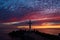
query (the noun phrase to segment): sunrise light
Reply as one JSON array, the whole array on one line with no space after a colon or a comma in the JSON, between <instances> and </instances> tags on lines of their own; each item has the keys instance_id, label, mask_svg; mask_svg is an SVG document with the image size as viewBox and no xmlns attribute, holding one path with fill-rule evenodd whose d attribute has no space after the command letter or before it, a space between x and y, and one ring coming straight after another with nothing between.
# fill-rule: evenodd
<instances>
[{"instance_id":1,"label":"sunrise light","mask_svg":"<svg viewBox=\"0 0 60 40\"><path fill-rule=\"evenodd\" d=\"M32 29L36 29L43 28L60 28L60 24L50 23L46 22L48 23L44 23L39 26L32 26ZM29 26L17 26L17 28L29 28Z\"/></svg>"}]
</instances>

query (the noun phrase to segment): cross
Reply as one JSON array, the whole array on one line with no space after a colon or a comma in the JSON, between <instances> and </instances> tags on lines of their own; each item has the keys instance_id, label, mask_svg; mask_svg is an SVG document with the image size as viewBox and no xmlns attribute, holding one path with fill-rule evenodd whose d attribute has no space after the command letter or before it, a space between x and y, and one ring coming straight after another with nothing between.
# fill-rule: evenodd
<instances>
[{"instance_id":1,"label":"cross","mask_svg":"<svg viewBox=\"0 0 60 40\"><path fill-rule=\"evenodd\" d=\"M28 23L29 25L29 30L31 30L31 25L32 23L30 19Z\"/></svg>"}]
</instances>

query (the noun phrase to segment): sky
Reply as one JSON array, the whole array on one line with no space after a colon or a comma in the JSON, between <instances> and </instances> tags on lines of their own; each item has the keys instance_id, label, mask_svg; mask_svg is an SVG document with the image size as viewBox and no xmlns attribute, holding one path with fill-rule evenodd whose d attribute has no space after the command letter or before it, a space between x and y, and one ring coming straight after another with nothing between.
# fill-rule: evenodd
<instances>
[{"instance_id":1,"label":"sky","mask_svg":"<svg viewBox=\"0 0 60 40\"><path fill-rule=\"evenodd\" d=\"M32 22L32 28L34 28L38 29L42 32L50 33L57 34L60 32L60 29L57 28L60 28L60 0L0 0L0 32L6 32L4 33L9 32L13 30L17 30L15 29L19 28L17 29L29 27L26 25L28 25L28 21L31 20ZM39 29L39 28L43 28L43 29ZM46 29L44 29L44 28L45 28ZM50 28L52 29L49 29ZM55 28L57 29L54 29Z\"/></svg>"},{"instance_id":2,"label":"sky","mask_svg":"<svg viewBox=\"0 0 60 40\"><path fill-rule=\"evenodd\" d=\"M26 20L30 20L28 19L37 21L39 20L42 21L47 21L48 19L49 22L58 23L60 24L60 0L0 0L0 24L10 24L19 23Z\"/></svg>"}]
</instances>

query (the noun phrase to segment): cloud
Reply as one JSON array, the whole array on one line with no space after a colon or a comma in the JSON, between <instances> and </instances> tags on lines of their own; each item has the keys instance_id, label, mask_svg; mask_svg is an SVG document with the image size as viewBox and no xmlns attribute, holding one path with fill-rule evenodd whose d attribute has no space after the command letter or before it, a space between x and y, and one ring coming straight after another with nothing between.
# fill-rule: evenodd
<instances>
[{"instance_id":1,"label":"cloud","mask_svg":"<svg viewBox=\"0 0 60 40\"><path fill-rule=\"evenodd\" d=\"M32 25L40 25L48 23L51 24L60 24L60 19L58 18L43 18L41 19L32 19L31 22L32 20ZM19 26L28 25L29 20L25 20L21 21L12 22L0 23L3 25L14 25L18 26L21 25Z\"/></svg>"},{"instance_id":2,"label":"cloud","mask_svg":"<svg viewBox=\"0 0 60 40\"><path fill-rule=\"evenodd\" d=\"M53 1L53 3L52 3L52 0L50 0L48 1L48 0L45 1L43 0L42 2L41 0L17 0L15 1L15 0L12 1L12 0L8 0L7 2L6 0L2 0L0 1L0 6L2 6L0 7L0 23L3 23L3 22L15 22L15 21L27 20L27 19L40 19L40 18L50 18L50 17L56 17L59 16L60 17L59 7L60 7L59 5L60 5L60 2L57 1L57 2ZM58 3L57 5L56 3ZM53 7L51 8L51 7ZM53 4L53 5L52 5Z\"/></svg>"}]
</instances>

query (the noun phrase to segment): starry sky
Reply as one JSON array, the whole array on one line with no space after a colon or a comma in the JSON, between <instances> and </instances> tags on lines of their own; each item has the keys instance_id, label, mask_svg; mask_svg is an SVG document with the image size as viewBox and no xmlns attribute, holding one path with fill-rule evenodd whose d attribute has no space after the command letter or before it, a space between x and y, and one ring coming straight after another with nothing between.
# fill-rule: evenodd
<instances>
[{"instance_id":1,"label":"starry sky","mask_svg":"<svg viewBox=\"0 0 60 40\"><path fill-rule=\"evenodd\" d=\"M56 22L60 22L60 0L0 0L0 23L12 22L23 21L21 20L25 21L23 20L30 20L28 19L35 20L45 20L46 21L47 20Z\"/></svg>"}]
</instances>

